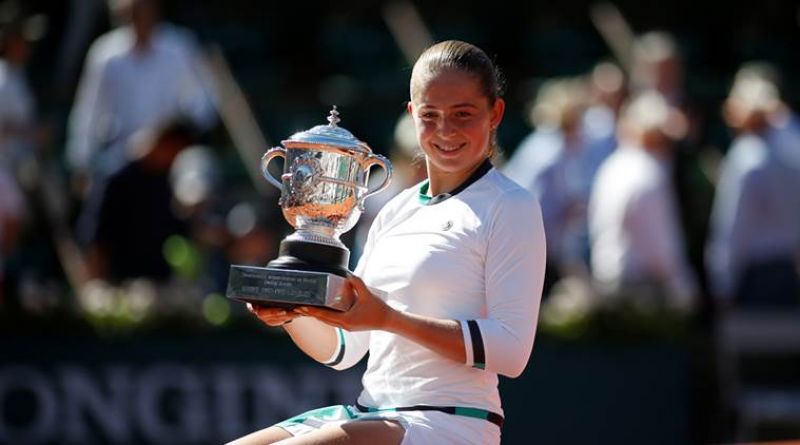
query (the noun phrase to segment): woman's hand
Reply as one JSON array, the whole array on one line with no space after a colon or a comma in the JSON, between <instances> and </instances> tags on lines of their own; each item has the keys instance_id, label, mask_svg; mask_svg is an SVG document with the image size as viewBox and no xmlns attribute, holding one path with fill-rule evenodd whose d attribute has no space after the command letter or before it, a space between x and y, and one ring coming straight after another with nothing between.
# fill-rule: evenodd
<instances>
[{"instance_id":1,"label":"woman's hand","mask_svg":"<svg viewBox=\"0 0 800 445\"><path fill-rule=\"evenodd\" d=\"M385 329L391 317L395 311L382 300L373 294L361 279L354 275L350 274L341 292L341 298L352 301L350 308L344 312L311 306L300 306L295 309L296 313L313 317L327 324L345 329L349 331L378 330Z\"/></svg>"},{"instance_id":2,"label":"woman's hand","mask_svg":"<svg viewBox=\"0 0 800 445\"><path fill-rule=\"evenodd\" d=\"M278 326L282 326L290 322L301 315L293 310L288 310L280 308L266 307L256 304L252 304L248 302L247 305L248 310L259 318L263 322L269 326L275 327Z\"/></svg>"}]
</instances>

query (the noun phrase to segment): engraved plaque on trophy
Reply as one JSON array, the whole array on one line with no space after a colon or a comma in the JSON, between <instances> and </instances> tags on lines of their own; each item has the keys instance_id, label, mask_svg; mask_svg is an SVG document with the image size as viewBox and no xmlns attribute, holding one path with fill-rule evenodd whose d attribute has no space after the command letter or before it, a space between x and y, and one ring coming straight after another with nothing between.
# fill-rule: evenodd
<instances>
[{"instance_id":1,"label":"engraved plaque on trophy","mask_svg":"<svg viewBox=\"0 0 800 445\"><path fill-rule=\"evenodd\" d=\"M347 130L339 126L339 114L334 105L328 118L329 125L320 125L293 135L279 146L269 150L262 156L261 169L266 180L281 190L279 204L286 219L295 230L281 242L279 256L264 267L231 265L227 293L228 298L268 306L289 308L299 305L322 306L338 310L346 310L345 302L336 298L346 279L350 252L338 237L355 226L364 208L364 199L385 189L391 180L393 167L385 157L374 154L367 144L357 139ZM372 191L367 188L370 169L376 164L386 171L386 179ZM275 157L284 157L283 173L279 181L269 173L268 166Z\"/></svg>"}]
</instances>

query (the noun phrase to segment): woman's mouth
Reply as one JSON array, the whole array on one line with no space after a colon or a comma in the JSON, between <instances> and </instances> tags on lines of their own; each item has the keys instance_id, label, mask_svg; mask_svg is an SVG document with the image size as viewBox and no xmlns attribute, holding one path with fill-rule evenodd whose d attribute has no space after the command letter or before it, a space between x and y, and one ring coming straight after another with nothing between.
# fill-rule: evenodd
<instances>
[{"instance_id":1,"label":"woman's mouth","mask_svg":"<svg viewBox=\"0 0 800 445\"><path fill-rule=\"evenodd\" d=\"M457 151L462 148L466 145L466 143L452 144L440 144L434 143L433 146L438 150L447 153L452 153Z\"/></svg>"}]
</instances>

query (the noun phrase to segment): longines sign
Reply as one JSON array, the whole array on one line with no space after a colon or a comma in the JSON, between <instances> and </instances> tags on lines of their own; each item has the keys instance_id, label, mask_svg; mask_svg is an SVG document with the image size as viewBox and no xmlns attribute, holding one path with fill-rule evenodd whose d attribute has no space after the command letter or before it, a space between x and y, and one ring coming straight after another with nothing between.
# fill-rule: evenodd
<instances>
[{"instance_id":1,"label":"longines sign","mask_svg":"<svg viewBox=\"0 0 800 445\"><path fill-rule=\"evenodd\" d=\"M0 363L0 444L96 443L133 444L217 444L316 406L352 401L360 386L358 371L337 373L311 363L296 365L188 364L181 362L153 362L142 365L127 364L98 366L65 363L52 367L22 363Z\"/></svg>"}]
</instances>

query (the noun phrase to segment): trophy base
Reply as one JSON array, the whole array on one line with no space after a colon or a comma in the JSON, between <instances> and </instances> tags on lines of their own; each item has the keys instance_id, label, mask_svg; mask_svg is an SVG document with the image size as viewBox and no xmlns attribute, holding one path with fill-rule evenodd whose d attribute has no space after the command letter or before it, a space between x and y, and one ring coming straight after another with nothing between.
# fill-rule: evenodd
<instances>
[{"instance_id":1,"label":"trophy base","mask_svg":"<svg viewBox=\"0 0 800 445\"><path fill-rule=\"evenodd\" d=\"M303 305L318 306L341 311L347 310L352 302L337 298L345 284L348 272L349 251L345 248L294 240L283 240L281 244L279 257L272 261L265 267L231 265L226 296L231 299L253 303L268 307L279 307L288 309Z\"/></svg>"},{"instance_id":2,"label":"trophy base","mask_svg":"<svg viewBox=\"0 0 800 445\"><path fill-rule=\"evenodd\" d=\"M279 269L324 272L346 277L349 272L348 267L350 251L343 247L338 247L298 240L283 240L280 245L279 257L269 263L266 267Z\"/></svg>"},{"instance_id":3,"label":"trophy base","mask_svg":"<svg viewBox=\"0 0 800 445\"><path fill-rule=\"evenodd\" d=\"M227 298L260 305L267 307L276 307L291 309L297 306L317 306L342 311L347 310L352 302L337 298L346 282L346 278L335 274L323 272L232 265L230 269L228 288L226 294Z\"/></svg>"}]
</instances>

